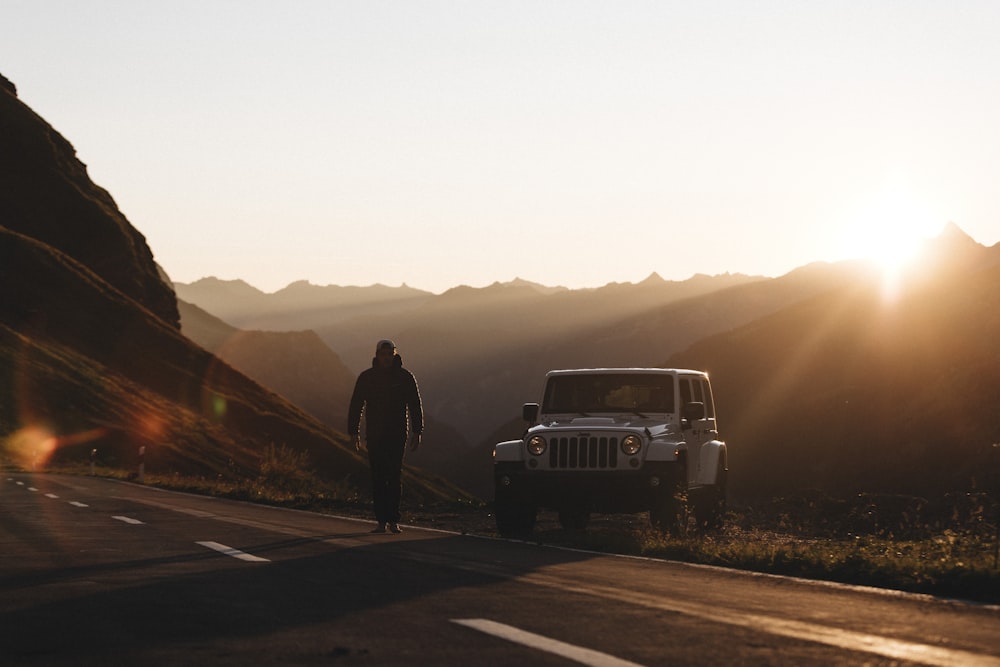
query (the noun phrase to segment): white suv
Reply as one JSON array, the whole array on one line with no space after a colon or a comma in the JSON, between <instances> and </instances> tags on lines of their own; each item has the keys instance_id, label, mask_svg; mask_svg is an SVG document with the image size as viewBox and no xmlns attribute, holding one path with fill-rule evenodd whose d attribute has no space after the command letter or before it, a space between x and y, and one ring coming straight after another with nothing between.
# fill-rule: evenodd
<instances>
[{"instance_id":1,"label":"white suv","mask_svg":"<svg viewBox=\"0 0 1000 667\"><path fill-rule=\"evenodd\" d=\"M529 426L522 439L498 443L494 449L495 515L498 532L506 537L531 534L538 509L555 509L564 528L585 528L591 512L628 513L648 510L653 526L670 530L686 524L688 500L700 525L719 526L725 509L728 467L726 443L719 441L711 387L707 373L692 370L648 368L605 368L551 371L547 374L542 403L525 403L522 413Z\"/></svg>"}]
</instances>

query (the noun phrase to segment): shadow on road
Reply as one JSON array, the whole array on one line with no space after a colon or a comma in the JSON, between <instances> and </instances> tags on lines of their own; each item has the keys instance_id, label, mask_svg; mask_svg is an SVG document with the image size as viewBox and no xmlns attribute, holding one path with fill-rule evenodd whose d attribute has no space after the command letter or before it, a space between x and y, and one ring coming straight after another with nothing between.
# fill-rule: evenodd
<instances>
[{"instance_id":1,"label":"shadow on road","mask_svg":"<svg viewBox=\"0 0 1000 667\"><path fill-rule=\"evenodd\" d=\"M491 603L488 588L541 565L587 559L586 554L456 535L417 539L386 536L385 542L346 547L336 541L372 537L366 532L339 532L240 547L272 561L268 563L245 563L214 552L196 550L184 555L74 567L17 577L0 577L0 599L8 598L7 610L0 612L0 655L50 664L113 661L125 655L172 654L185 646L247 643L286 632L311 633L333 621L339 627L370 624L372 611L382 622L406 612L407 603L463 588L472 589L485 615ZM37 603L25 602L26 589L41 590L64 588L41 595ZM22 602L10 610L11 593ZM146 569L151 580L135 583ZM124 584L116 577L125 572Z\"/></svg>"}]
</instances>

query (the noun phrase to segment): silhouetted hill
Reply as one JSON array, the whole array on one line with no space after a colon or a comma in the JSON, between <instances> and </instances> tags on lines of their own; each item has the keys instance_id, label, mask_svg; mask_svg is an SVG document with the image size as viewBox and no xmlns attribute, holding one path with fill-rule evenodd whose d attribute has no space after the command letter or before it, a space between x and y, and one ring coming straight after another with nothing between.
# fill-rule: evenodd
<instances>
[{"instance_id":1,"label":"silhouetted hill","mask_svg":"<svg viewBox=\"0 0 1000 667\"><path fill-rule=\"evenodd\" d=\"M667 365L708 369L712 376L724 439L731 443L731 479L737 492L760 496L813 486L840 493L862 490L926 494L970 488L996 482L994 443L1000 442L1000 346L1000 246L984 248L953 227L931 244L909 274L915 279L891 300L875 279L816 297L744 326L708 338L665 360Z\"/></svg>"},{"instance_id":2,"label":"silhouetted hill","mask_svg":"<svg viewBox=\"0 0 1000 667\"><path fill-rule=\"evenodd\" d=\"M151 469L197 474L252 470L257 455L271 443L309 450L315 463L357 476L364 468L335 434L183 337L180 333L66 255L28 237L0 228L0 324L3 328L4 422L6 432L35 428L44 429L66 439L71 446L55 453L62 457L73 455L73 441L78 434L102 432L92 443L118 460L127 460L139 445L149 446Z\"/></svg>"},{"instance_id":3,"label":"silhouetted hill","mask_svg":"<svg viewBox=\"0 0 1000 667\"><path fill-rule=\"evenodd\" d=\"M925 242L918 255L917 260L905 267L904 276L905 281L918 284L922 282L940 280L949 275L968 273L1000 265L1000 249L996 246L988 248L978 243L953 222L949 222L938 236Z\"/></svg>"},{"instance_id":4,"label":"silhouetted hill","mask_svg":"<svg viewBox=\"0 0 1000 667\"><path fill-rule=\"evenodd\" d=\"M346 414L355 377L334 352L312 331L280 332L258 331L243 331L230 326L194 305L179 299L182 329L184 334L237 369L263 385L279 394L318 419L342 432L347 431Z\"/></svg>"},{"instance_id":5,"label":"silhouetted hill","mask_svg":"<svg viewBox=\"0 0 1000 667\"><path fill-rule=\"evenodd\" d=\"M87 460L90 449L95 446L103 463L123 467L134 464L139 446L146 447L147 472L228 478L256 477L262 455L272 444L306 452L319 474L363 495L369 479L366 462L346 444L346 438L181 335L175 297L159 276L148 248L105 192L92 184L66 141L13 96L14 87L0 78L0 339L0 458L26 466L43 465L48 461ZM410 469L403 478L410 498L416 502L455 498L462 494L456 489Z\"/></svg>"},{"instance_id":6,"label":"silhouetted hill","mask_svg":"<svg viewBox=\"0 0 1000 667\"><path fill-rule=\"evenodd\" d=\"M91 181L84 164L78 160L71 144L16 97L14 85L0 75L0 225L45 243L72 257L119 290L142 304L166 322L177 327L179 318L172 288L160 278L150 251L143 236L135 230L118 209L110 195Z\"/></svg>"}]
</instances>

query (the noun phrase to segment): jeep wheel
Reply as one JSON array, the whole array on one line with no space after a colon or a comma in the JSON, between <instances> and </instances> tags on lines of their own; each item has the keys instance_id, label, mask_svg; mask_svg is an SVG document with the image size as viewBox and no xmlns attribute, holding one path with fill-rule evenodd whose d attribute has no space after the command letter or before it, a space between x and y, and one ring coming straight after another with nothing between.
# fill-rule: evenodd
<instances>
[{"instance_id":1,"label":"jeep wheel","mask_svg":"<svg viewBox=\"0 0 1000 667\"><path fill-rule=\"evenodd\" d=\"M535 507L509 499L498 497L495 502L494 514L498 533L503 537L529 537L533 531L536 520L536 511Z\"/></svg>"},{"instance_id":2,"label":"jeep wheel","mask_svg":"<svg viewBox=\"0 0 1000 667\"><path fill-rule=\"evenodd\" d=\"M650 525L655 529L676 534L683 534L687 527L689 513L688 508L687 476L685 467L681 465L665 474L661 483L656 489L649 510Z\"/></svg>"},{"instance_id":3,"label":"jeep wheel","mask_svg":"<svg viewBox=\"0 0 1000 667\"><path fill-rule=\"evenodd\" d=\"M565 529L570 530L581 530L585 529L589 521L590 513L588 509L580 507L570 507L568 508L563 508L558 511L558 517L560 525Z\"/></svg>"},{"instance_id":4,"label":"jeep wheel","mask_svg":"<svg viewBox=\"0 0 1000 667\"><path fill-rule=\"evenodd\" d=\"M728 472L721 460L718 465L715 485L702 489L695 505L695 514L700 528L719 529L722 525L727 506L727 482Z\"/></svg>"},{"instance_id":5,"label":"jeep wheel","mask_svg":"<svg viewBox=\"0 0 1000 667\"><path fill-rule=\"evenodd\" d=\"M655 499L649 511L650 522L653 528L659 530L676 534L682 533L682 529L686 527L687 514L683 497L679 491L675 490L671 493L664 492Z\"/></svg>"}]
</instances>

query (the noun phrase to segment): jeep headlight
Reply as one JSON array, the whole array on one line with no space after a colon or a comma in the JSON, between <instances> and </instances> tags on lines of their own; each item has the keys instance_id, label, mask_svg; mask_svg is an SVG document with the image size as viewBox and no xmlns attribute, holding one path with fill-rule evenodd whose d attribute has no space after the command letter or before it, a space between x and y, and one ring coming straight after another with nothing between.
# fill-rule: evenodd
<instances>
[{"instance_id":1,"label":"jeep headlight","mask_svg":"<svg viewBox=\"0 0 1000 667\"><path fill-rule=\"evenodd\" d=\"M528 451L533 455L538 456L544 452L546 448L546 442L544 438L540 436L534 436L529 439L527 446Z\"/></svg>"},{"instance_id":2,"label":"jeep headlight","mask_svg":"<svg viewBox=\"0 0 1000 667\"><path fill-rule=\"evenodd\" d=\"M621 441L621 450L627 455L635 455L640 450L642 441L637 435L628 435Z\"/></svg>"}]
</instances>

